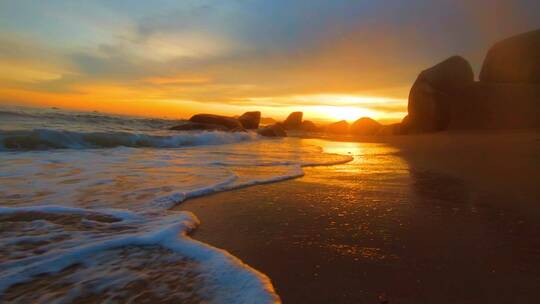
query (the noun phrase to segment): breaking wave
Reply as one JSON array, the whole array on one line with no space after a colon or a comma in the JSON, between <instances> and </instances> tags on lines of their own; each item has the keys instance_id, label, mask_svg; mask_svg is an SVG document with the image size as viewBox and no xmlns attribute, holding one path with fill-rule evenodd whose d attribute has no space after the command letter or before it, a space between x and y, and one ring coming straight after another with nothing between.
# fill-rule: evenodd
<instances>
[{"instance_id":1,"label":"breaking wave","mask_svg":"<svg viewBox=\"0 0 540 304\"><path fill-rule=\"evenodd\" d=\"M254 140L258 137L255 133L241 132L230 133L228 132L181 132L176 135L152 135L148 134L123 132L80 132L60 130L44 129L28 130L0 131L0 150L32 150L67 149L110 148L123 146L125 147L177 148L204 145L215 145L235 143L246 141Z\"/></svg>"},{"instance_id":2,"label":"breaking wave","mask_svg":"<svg viewBox=\"0 0 540 304\"><path fill-rule=\"evenodd\" d=\"M200 223L192 213L174 211L169 208L188 199L213 193L290 179L304 175L303 167L341 164L352 160L351 156L324 153L322 149L297 138L264 140L254 133L202 132L175 132L166 130L177 121L113 116L93 113L74 113L56 110L0 110L0 269L0 302L40 303L87 302L136 302L221 303L275 303L280 301L267 277L226 252L190 238L188 233Z\"/></svg>"}]
</instances>

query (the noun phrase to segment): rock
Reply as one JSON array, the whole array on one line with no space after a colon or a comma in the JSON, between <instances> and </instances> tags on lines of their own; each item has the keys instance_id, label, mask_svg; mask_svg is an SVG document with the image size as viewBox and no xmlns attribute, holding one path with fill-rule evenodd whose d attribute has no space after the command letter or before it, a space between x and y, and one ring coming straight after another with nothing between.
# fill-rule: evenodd
<instances>
[{"instance_id":1,"label":"rock","mask_svg":"<svg viewBox=\"0 0 540 304\"><path fill-rule=\"evenodd\" d=\"M514 36L497 43L489 50L483 64L479 78L481 82L494 83L512 83L531 84L533 83L540 84L540 29Z\"/></svg>"},{"instance_id":2,"label":"rock","mask_svg":"<svg viewBox=\"0 0 540 304\"><path fill-rule=\"evenodd\" d=\"M449 93L460 89L474 82L474 74L471 66L467 60L459 56L453 56L438 64L424 71L419 75L417 80L428 83L434 88L440 91Z\"/></svg>"},{"instance_id":3,"label":"rock","mask_svg":"<svg viewBox=\"0 0 540 304\"><path fill-rule=\"evenodd\" d=\"M303 113L301 112L292 112L283 123L284 128L293 130L294 129L300 129L301 127L303 117Z\"/></svg>"},{"instance_id":4,"label":"rock","mask_svg":"<svg viewBox=\"0 0 540 304\"><path fill-rule=\"evenodd\" d=\"M302 122L301 126L301 130L307 132L315 132L319 131L319 127L314 123L312 121L306 120Z\"/></svg>"},{"instance_id":5,"label":"rock","mask_svg":"<svg viewBox=\"0 0 540 304\"><path fill-rule=\"evenodd\" d=\"M285 137L288 135L287 134L285 130L281 124L275 124L257 130L257 133L262 136L269 137Z\"/></svg>"},{"instance_id":6,"label":"rock","mask_svg":"<svg viewBox=\"0 0 540 304\"><path fill-rule=\"evenodd\" d=\"M374 135L378 133L382 127L382 125L378 122L368 117L363 117L354 122L351 127L351 133L355 135Z\"/></svg>"},{"instance_id":7,"label":"rock","mask_svg":"<svg viewBox=\"0 0 540 304\"><path fill-rule=\"evenodd\" d=\"M400 125L396 127L396 135L405 135L409 133L409 126L410 124L409 117L410 116L406 115L399 124Z\"/></svg>"},{"instance_id":8,"label":"rock","mask_svg":"<svg viewBox=\"0 0 540 304\"><path fill-rule=\"evenodd\" d=\"M463 101L452 108L452 120L448 128L453 130L476 129L517 129L540 128L540 84L498 84L481 82L477 82L464 88L458 98Z\"/></svg>"},{"instance_id":9,"label":"rock","mask_svg":"<svg viewBox=\"0 0 540 304\"><path fill-rule=\"evenodd\" d=\"M260 124L269 125L277 123L278 122L274 119L269 117L262 117L261 120Z\"/></svg>"},{"instance_id":10,"label":"rock","mask_svg":"<svg viewBox=\"0 0 540 304\"><path fill-rule=\"evenodd\" d=\"M403 130L403 128L402 123L393 123L395 124L383 125L382 125L375 135L377 136L381 136L398 135L406 134Z\"/></svg>"},{"instance_id":11,"label":"rock","mask_svg":"<svg viewBox=\"0 0 540 304\"><path fill-rule=\"evenodd\" d=\"M234 118L225 116L209 114L198 114L191 117L190 120L192 122L206 124L217 125L222 126L230 130L236 130L243 129L243 127L239 120Z\"/></svg>"},{"instance_id":12,"label":"rock","mask_svg":"<svg viewBox=\"0 0 540 304\"><path fill-rule=\"evenodd\" d=\"M340 134L345 134L349 133L349 124L344 120L330 124L326 126L326 131L327 133Z\"/></svg>"},{"instance_id":13,"label":"rock","mask_svg":"<svg viewBox=\"0 0 540 304\"><path fill-rule=\"evenodd\" d=\"M259 111L254 111L252 112L247 112L240 116L238 119L242 125L245 129L257 129L259 126L261 119L261 112Z\"/></svg>"},{"instance_id":14,"label":"rock","mask_svg":"<svg viewBox=\"0 0 540 304\"><path fill-rule=\"evenodd\" d=\"M171 127L170 130L183 131L203 130L214 131L212 130L221 131L229 131L229 129L223 126L219 125L201 123L187 122L185 123Z\"/></svg>"},{"instance_id":15,"label":"rock","mask_svg":"<svg viewBox=\"0 0 540 304\"><path fill-rule=\"evenodd\" d=\"M430 132L443 130L447 128L450 122L453 103L461 101L456 98L462 88L472 84L474 81L474 75L470 64L463 58L458 56L454 56L442 62L431 68L424 71L419 75L410 91L408 109L409 130L416 132Z\"/></svg>"},{"instance_id":16,"label":"rock","mask_svg":"<svg viewBox=\"0 0 540 304\"><path fill-rule=\"evenodd\" d=\"M409 104L408 111L410 132L431 132L443 130L446 128L450 121L450 108L451 98L450 96L435 89L427 83L421 82L414 84L409 95Z\"/></svg>"}]
</instances>

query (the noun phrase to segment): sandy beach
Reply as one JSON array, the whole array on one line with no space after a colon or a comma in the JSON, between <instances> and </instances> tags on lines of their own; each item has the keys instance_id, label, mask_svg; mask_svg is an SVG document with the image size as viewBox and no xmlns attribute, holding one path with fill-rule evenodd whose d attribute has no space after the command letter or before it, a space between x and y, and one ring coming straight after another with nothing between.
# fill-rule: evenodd
<instances>
[{"instance_id":1,"label":"sandy beach","mask_svg":"<svg viewBox=\"0 0 540 304\"><path fill-rule=\"evenodd\" d=\"M387 298L390 303L533 303L538 297L537 288L540 284L540 229L538 208L539 152L540 142L538 133L513 132L502 134L487 133L443 134L424 136L392 137L390 142L342 142L312 139L304 140L321 147L328 152L354 155L354 162L336 166L305 168L305 176L294 180L240 189L186 201L175 208L195 212L202 223L192 237L228 251L256 269L268 275L284 303L376 303Z\"/></svg>"}]
</instances>

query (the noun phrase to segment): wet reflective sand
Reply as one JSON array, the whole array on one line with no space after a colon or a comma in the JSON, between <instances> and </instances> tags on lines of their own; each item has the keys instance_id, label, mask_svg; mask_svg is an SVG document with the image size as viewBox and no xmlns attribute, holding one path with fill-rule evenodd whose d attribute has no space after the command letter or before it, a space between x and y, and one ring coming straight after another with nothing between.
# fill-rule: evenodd
<instances>
[{"instance_id":1,"label":"wet reflective sand","mask_svg":"<svg viewBox=\"0 0 540 304\"><path fill-rule=\"evenodd\" d=\"M499 153L513 157L513 162L500 165L507 177L520 175L511 170L513 166L529 165L524 174L522 192L519 184L504 188L505 175L491 179L468 173L459 174L459 166L439 164L427 154L436 142L420 142L411 146L370 143L346 143L314 141L329 152L350 153L356 157L353 162L339 166L307 168L303 178L285 182L242 189L187 201L177 208L196 212L202 223L193 237L229 251L253 267L269 275L284 303L377 303L378 296L383 295L393 303L531 303L538 299L537 288L540 284L540 222L536 212L526 212L527 208L537 211L533 180L540 180L534 168L538 165L534 148L539 145L538 136L533 134L521 143L514 143L514 150L524 152L532 158L523 158L520 153L513 154L504 149ZM470 170L480 170L473 163L482 162L484 151L469 142L470 158L463 161ZM453 158L442 163L460 162L457 148ZM489 181L480 184L476 179ZM492 155L485 158L498 159Z\"/></svg>"}]
</instances>

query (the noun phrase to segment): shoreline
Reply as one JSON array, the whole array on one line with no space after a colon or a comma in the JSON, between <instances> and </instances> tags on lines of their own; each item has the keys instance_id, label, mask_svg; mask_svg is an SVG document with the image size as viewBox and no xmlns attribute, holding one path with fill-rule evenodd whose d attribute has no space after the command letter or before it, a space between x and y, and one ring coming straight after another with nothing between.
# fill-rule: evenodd
<instances>
[{"instance_id":1,"label":"shoreline","mask_svg":"<svg viewBox=\"0 0 540 304\"><path fill-rule=\"evenodd\" d=\"M201 224L191 237L227 251L259 271L269 276L284 303L308 302L313 303L375 303L382 293L393 303L464 303L517 301L526 302L535 296L535 288L540 282L540 237L534 198L538 194L532 186L538 174L530 158L520 159L522 152L540 144L537 133L527 133L517 137L484 136L484 141L469 135L457 135L460 144L455 146L456 135L424 136L390 144L310 140L326 144L325 150L357 153L354 162L328 167L306 167L304 177L282 182L255 186L214 194L185 201L173 209L192 211L200 218ZM507 154L512 160L502 168L508 171L526 162L529 172L518 172L530 181L521 186L522 179L514 180L476 170L490 168L497 156L486 158L485 151L496 147L495 154ZM472 150L476 151L465 163L459 149ZM509 208L504 196L514 196L517 201ZM508 186L491 188L506 179ZM525 194L515 196L515 189L522 189ZM464 179L471 172L476 172L472 179Z\"/></svg>"},{"instance_id":2,"label":"shoreline","mask_svg":"<svg viewBox=\"0 0 540 304\"><path fill-rule=\"evenodd\" d=\"M323 137L315 136L297 136L306 139L314 139L334 142L368 144L384 144L398 149L398 155L421 170L438 172L469 184L473 188L482 188L482 191L493 192L491 196L500 196L489 204L513 212L518 212L526 216L532 213L536 216L540 216L540 206L528 204L532 201L540 201L540 190L535 180L540 179L540 175L535 169L540 169L540 132L536 129L517 129L515 130L481 130L471 131L463 130L425 134L398 135L384 136L359 136L355 137L347 136ZM502 199L515 200L511 195L517 196L518 200L512 204L505 203ZM526 193L528 197L522 198L520 192ZM511 193L505 193L509 188Z\"/></svg>"}]
</instances>

